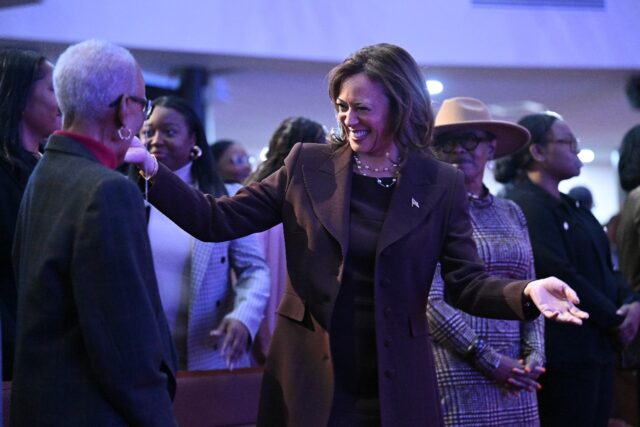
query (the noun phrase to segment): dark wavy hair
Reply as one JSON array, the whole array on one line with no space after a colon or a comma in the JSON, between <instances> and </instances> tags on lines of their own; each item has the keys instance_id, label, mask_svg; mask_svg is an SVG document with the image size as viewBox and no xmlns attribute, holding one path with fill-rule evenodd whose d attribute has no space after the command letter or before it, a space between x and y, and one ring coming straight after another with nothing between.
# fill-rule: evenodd
<instances>
[{"instance_id":1,"label":"dark wavy hair","mask_svg":"<svg viewBox=\"0 0 640 427\"><path fill-rule=\"evenodd\" d=\"M198 158L193 160L191 171L201 191L218 196L227 194L224 184L217 171L214 160L209 147L203 125L197 114L184 98L173 95L157 97L152 103L153 107L158 106L171 109L182 115L190 131L195 137L195 143L202 151L202 155Z\"/></svg>"},{"instance_id":2,"label":"dark wavy hair","mask_svg":"<svg viewBox=\"0 0 640 427\"><path fill-rule=\"evenodd\" d=\"M424 77L418 65L409 53L400 47L390 44L383 43L365 47L357 51L347 58L339 65L332 69L329 74L329 96L337 112L336 101L340 92L342 85L346 79L357 74L363 73L370 79L382 85L390 104L390 110L388 126L402 151L412 148L425 149L431 142L433 130L434 115L431 106L431 101L427 91ZM343 145L347 143L346 135L347 130L340 124L340 132L332 135L332 142L337 145Z\"/></svg>"},{"instance_id":3,"label":"dark wavy hair","mask_svg":"<svg viewBox=\"0 0 640 427\"><path fill-rule=\"evenodd\" d=\"M640 185L640 125L636 125L627 132L623 138L620 149L620 154L618 166L618 173L621 187L628 193Z\"/></svg>"},{"instance_id":4,"label":"dark wavy hair","mask_svg":"<svg viewBox=\"0 0 640 427\"><path fill-rule=\"evenodd\" d=\"M257 169L247 178L246 182L261 181L284 165L284 160L295 144L299 142L326 143L326 134L323 126L319 123L304 117L290 117L281 122L281 123L273 134L269 143L265 161L259 165Z\"/></svg>"},{"instance_id":5,"label":"dark wavy hair","mask_svg":"<svg viewBox=\"0 0 640 427\"><path fill-rule=\"evenodd\" d=\"M508 156L500 158L495 161L494 174L496 181L504 184L515 182L523 178L524 174L532 167L534 160L529 150L530 144L537 144L545 147L549 141L549 135L552 125L561 117L554 113L538 113L525 116L518 121L519 124L527 129L531 135L530 143L518 151Z\"/></svg>"},{"instance_id":6,"label":"dark wavy hair","mask_svg":"<svg viewBox=\"0 0 640 427\"><path fill-rule=\"evenodd\" d=\"M43 66L47 59L38 52L27 50L10 48L0 49L0 162L6 165L10 171L14 173L20 183L24 185L35 165L37 159L23 147L21 142L20 125L27 101L33 85L37 81L45 77L45 71Z\"/></svg>"}]
</instances>

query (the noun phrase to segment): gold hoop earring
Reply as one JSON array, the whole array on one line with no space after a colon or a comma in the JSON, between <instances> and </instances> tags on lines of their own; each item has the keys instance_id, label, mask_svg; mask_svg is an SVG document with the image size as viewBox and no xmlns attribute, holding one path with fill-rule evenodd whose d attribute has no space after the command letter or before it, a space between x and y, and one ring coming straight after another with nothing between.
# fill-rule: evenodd
<instances>
[{"instance_id":1,"label":"gold hoop earring","mask_svg":"<svg viewBox=\"0 0 640 427\"><path fill-rule=\"evenodd\" d=\"M120 140L123 141L127 141L131 139L133 135L132 130L128 128L124 127L124 125L117 130L117 134Z\"/></svg>"},{"instance_id":2,"label":"gold hoop earring","mask_svg":"<svg viewBox=\"0 0 640 427\"><path fill-rule=\"evenodd\" d=\"M195 145L191 148L190 153L190 158L191 160L195 160L201 157L203 153L201 148L199 146Z\"/></svg>"}]
</instances>

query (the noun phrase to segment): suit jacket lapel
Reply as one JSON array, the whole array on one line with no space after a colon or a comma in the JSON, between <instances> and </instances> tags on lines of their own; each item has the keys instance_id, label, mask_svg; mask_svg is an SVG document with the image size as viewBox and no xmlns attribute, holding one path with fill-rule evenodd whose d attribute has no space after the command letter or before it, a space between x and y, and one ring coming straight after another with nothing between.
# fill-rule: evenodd
<instances>
[{"instance_id":1,"label":"suit jacket lapel","mask_svg":"<svg viewBox=\"0 0 640 427\"><path fill-rule=\"evenodd\" d=\"M351 148L346 145L333 152L316 166L308 163L303 166L304 182L315 213L321 223L340 244L343 258L345 257L348 245L349 229L349 216L351 185Z\"/></svg>"},{"instance_id":2,"label":"suit jacket lapel","mask_svg":"<svg viewBox=\"0 0 640 427\"><path fill-rule=\"evenodd\" d=\"M433 172L433 167L429 169L431 159L425 159L426 154L410 151L406 163L401 172L396 185L378 241L377 254L390 245L417 227L441 200L445 193L442 185L438 184Z\"/></svg>"}]
</instances>

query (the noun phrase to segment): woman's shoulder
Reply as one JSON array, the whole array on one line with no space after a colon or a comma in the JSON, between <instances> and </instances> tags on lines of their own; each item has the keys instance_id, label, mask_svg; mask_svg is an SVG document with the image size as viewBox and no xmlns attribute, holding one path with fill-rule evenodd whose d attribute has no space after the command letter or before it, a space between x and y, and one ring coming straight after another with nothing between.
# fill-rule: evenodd
<instances>
[{"instance_id":1,"label":"woman's shoulder","mask_svg":"<svg viewBox=\"0 0 640 427\"><path fill-rule=\"evenodd\" d=\"M517 221L520 225L526 226L526 221L522 209L514 201L500 197L493 196L493 204L496 210L502 214L511 218Z\"/></svg>"}]
</instances>

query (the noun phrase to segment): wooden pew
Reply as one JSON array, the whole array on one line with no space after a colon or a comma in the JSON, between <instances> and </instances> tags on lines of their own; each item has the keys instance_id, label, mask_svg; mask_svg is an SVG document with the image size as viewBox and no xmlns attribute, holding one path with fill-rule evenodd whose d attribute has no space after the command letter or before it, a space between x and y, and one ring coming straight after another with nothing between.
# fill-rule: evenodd
<instances>
[{"instance_id":1,"label":"wooden pew","mask_svg":"<svg viewBox=\"0 0 640 427\"><path fill-rule=\"evenodd\" d=\"M259 395L262 372L262 368L250 368L231 371L207 371L179 372L177 378L177 391L174 402L174 412L180 427L237 427L254 426L256 421ZM11 389L11 382L3 382L3 408L2 415L4 426L9 426L9 416Z\"/></svg>"}]
</instances>

